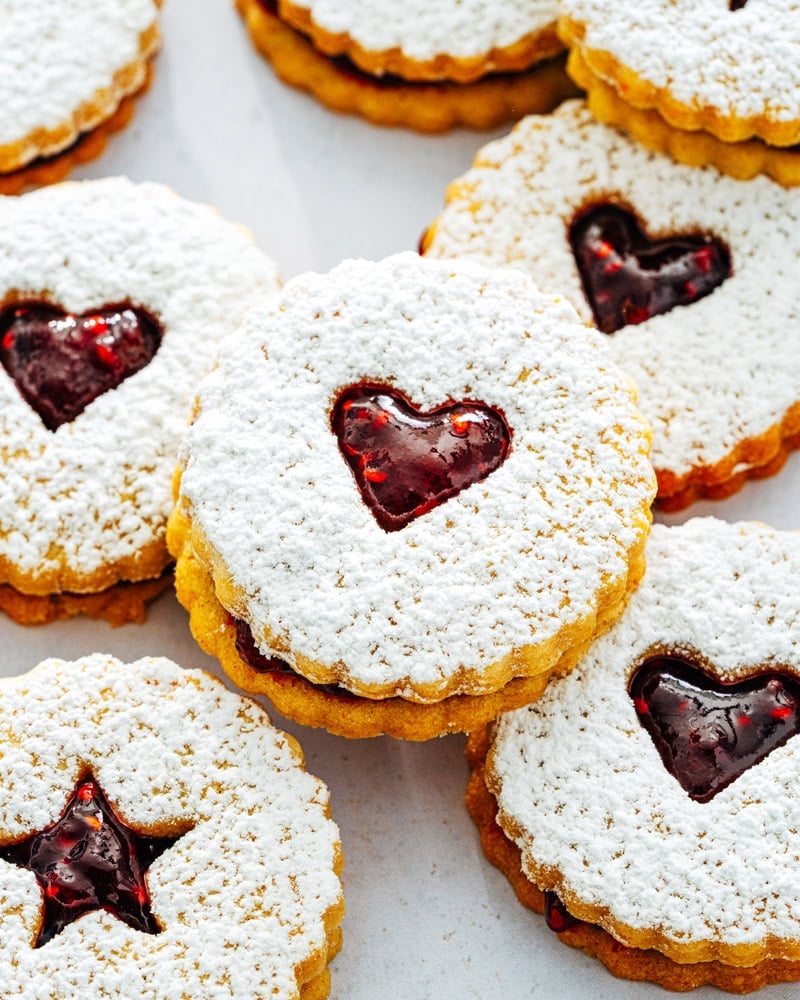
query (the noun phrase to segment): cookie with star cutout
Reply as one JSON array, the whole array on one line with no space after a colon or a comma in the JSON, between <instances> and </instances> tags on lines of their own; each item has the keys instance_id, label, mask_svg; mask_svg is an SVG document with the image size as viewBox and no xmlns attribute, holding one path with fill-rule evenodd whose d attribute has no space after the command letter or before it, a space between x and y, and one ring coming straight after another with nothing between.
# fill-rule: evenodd
<instances>
[{"instance_id":1,"label":"cookie with star cutout","mask_svg":"<svg viewBox=\"0 0 800 1000\"><path fill-rule=\"evenodd\" d=\"M275 302L253 311L237 334L225 341L216 369L201 386L195 417L181 448L179 496L167 536L176 559L177 598L189 609L193 635L243 689L265 695L286 716L351 738L387 734L415 740L471 729L503 708L537 698L550 675L570 669L582 649L618 615L640 577L654 484L649 458L649 430L639 415L629 381L606 357L600 335L583 326L565 300L541 294L521 272L433 261L406 252L380 262L346 261L326 275L305 274L289 281Z\"/></svg>"},{"instance_id":2,"label":"cookie with star cutout","mask_svg":"<svg viewBox=\"0 0 800 1000\"><path fill-rule=\"evenodd\" d=\"M748 178L762 172L790 187L800 184L800 3L796 0L703 0L677 4L668 0L625 0L610 5L602 0L564 0L560 7L558 31L570 49L568 70L578 85L587 91L590 107L600 120L623 127L648 147L670 153L680 161L695 165L710 164L735 177Z\"/></svg>"},{"instance_id":3,"label":"cookie with star cutout","mask_svg":"<svg viewBox=\"0 0 800 1000\"><path fill-rule=\"evenodd\" d=\"M148 88L153 59L160 46L158 19L160 0L63 0L55 5L47 0L5 0L0 27L0 188L0 194L16 194L27 186L47 184L63 179L74 166L100 155L110 134L124 127L133 115L133 98Z\"/></svg>"},{"instance_id":4,"label":"cookie with star cutout","mask_svg":"<svg viewBox=\"0 0 800 1000\"><path fill-rule=\"evenodd\" d=\"M745 183L720 175L714 168L692 169L643 148L619 130L597 122L583 102L568 102L550 116L530 116L508 135L480 150L471 170L450 185L445 209L422 239L423 253L439 258L464 257L522 268L543 288L558 289L568 296L584 319L604 332L608 354L628 373L638 388L641 412L653 427L653 461L658 478L658 500L665 510L681 509L699 497L721 498L738 490L746 480L775 474L800 441L800 360L788 331L797 327L800 317L795 290L800 279L800 195L761 176Z\"/></svg>"},{"instance_id":5,"label":"cookie with star cutout","mask_svg":"<svg viewBox=\"0 0 800 1000\"><path fill-rule=\"evenodd\" d=\"M283 0L235 0L255 46L283 81L307 91L333 110L359 114L375 124L406 126L422 132L440 132L459 125L483 130L533 112L545 113L578 91L565 72L564 47L555 33L556 5L552 0L521 4L515 0L504 0L491 6L476 0L397 5L378 0L358 0L333 7L325 3L288 3Z\"/></svg>"},{"instance_id":6,"label":"cookie with star cutout","mask_svg":"<svg viewBox=\"0 0 800 1000\"><path fill-rule=\"evenodd\" d=\"M708 984L739 994L773 983L800 980L800 894L796 876L800 855L800 805L796 793L800 762L800 535L753 523L733 524L702 517L679 527L654 526L648 543L646 576L617 624L595 643L570 676L555 680L537 703L500 717L492 727L470 737L468 754L473 771L466 800L488 858L507 875L522 903L546 914L548 925L566 943L600 959L614 975L683 991Z\"/></svg>"},{"instance_id":7,"label":"cookie with star cutout","mask_svg":"<svg viewBox=\"0 0 800 1000\"><path fill-rule=\"evenodd\" d=\"M25 1000L43 997L157 1000L171 983L177 995L212 996L221 1000L323 1000L329 993L328 961L340 947L342 910L340 837L330 814L327 788L307 772L297 741L274 728L260 705L229 691L209 673L182 669L167 659L149 657L127 664L100 653L72 662L48 659L25 675L0 680L0 908L4 993Z\"/></svg>"},{"instance_id":8,"label":"cookie with star cutout","mask_svg":"<svg viewBox=\"0 0 800 1000\"><path fill-rule=\"evenodd\" d=\"M277 290L275 269L246 232L220 218L212 209L186 202L164 187L119 178L58 185L0 201L0 608L27 625L84 612L116 623L143 618L145 602L171 583L165 532L178 444L190 414L196 384L212 363L218 343L260 297Z\"/></svg>"}]
</instances>

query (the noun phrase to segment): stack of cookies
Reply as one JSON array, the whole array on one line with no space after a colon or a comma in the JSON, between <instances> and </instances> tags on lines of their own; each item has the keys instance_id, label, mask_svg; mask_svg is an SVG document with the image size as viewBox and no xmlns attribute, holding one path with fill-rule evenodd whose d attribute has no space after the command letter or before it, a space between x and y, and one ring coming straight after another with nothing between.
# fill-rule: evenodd
<instances>
[{"instance_id":1,"label":"stack of cookies","mask_svg":"<svg viewBox=\"0 0 800 1000\"><path fill-rule=\"evenodd\" d=\"M416 3L400 8L383 0L236 0L254 41L280 74L335 108L427 132L523 117L511 134L484 147L414 251L299 275L280 287L276 267L244 230L159 185L118 178L63 184L0 201L0 608L24 626L85 614L117 624L146 619L146 603L174 584L194 638L244 694L155 655L128 664L98 652L0 681L0 944L9 996L325 1000L343 923L342 849L327 790L252 696L263 696L292 722L355 740L386 735L411 742L468 732L468 805L487 857L564 942L600 959L615 975L682 991L708 984L736 993L800 978L800 808L795 791L800 763L800 537L759 524L695 518L680 526L653 525L653 506L676 511L776 472L800 440L800 191L798 186L800 13L796 0L696 0L684 10L662 0L604 5L592 0ZM42 38L31 79L5 79L8 113L0 125L0 180L8 191L55 180L117 122L129 97L144 86L159 39L154 0L95 0L63 10L12 0L3 30L21 51ZM556 58L564 48L589 101L579 101ZM103 51L88 70L82 63L86 36ZM786 18L780 46L761 22ZM57 93L44 118L42 88Z\"/></svg>"}]
</instances>

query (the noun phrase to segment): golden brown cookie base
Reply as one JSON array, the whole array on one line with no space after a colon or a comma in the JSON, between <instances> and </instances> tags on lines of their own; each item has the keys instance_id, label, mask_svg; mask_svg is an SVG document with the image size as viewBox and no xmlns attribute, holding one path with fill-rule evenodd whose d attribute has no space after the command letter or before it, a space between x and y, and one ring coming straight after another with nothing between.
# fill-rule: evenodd
<instances>
[{"instance_id":1,"label":"golden brown cookie base","mask_svg":"<svg viewBox=\"0 0 800 1000\"><path fill-rule=\"evenodd\" d=\"M288 84L308 91L332 110L361 115L375 124L407 127L423 132L437 133L459 125L480 129L486 129L531 113L547 113L564 100L578 93L566 73L563 58L551 60L524 72L490 76L470 84L446 83L417 83L373 78L356 70L348 71L316 49L308 39L265 10L257 0L236 0L257 50L270 61L277 75Z\"/></svg>"},{"instance_id":2,"label":"golden brown cookie base","mask_svg":"<svg viewBox=\"0 0 800 1000\"><path fill-rule=\"evenodd\" d=\"M105 620L115 627L129 623L146 621L146 604L172 586L173 574L168 572L157 578L130 583L126 582L119 583L100 592L88 594L62 593L47 595L29 595L21 593L8 584L0 584L0 609L16 622L25 625L38 625L82 615L95 619Z\"/></svg>"},{"instance_id":3,"label":"golden brown cookie base","mask_svg":"<svg viewBox=\"0 0 800 1000\"><path fill-rule=\"evenodd\" d=\"M189 611L191 632L203 650L218 659L228 675L242 690L266 696L281 714L303 725L324 728L336 735L358 738L386 735L417 742L453 732L469 732L503 712L529 703L539 698L551 676L569 672L592 642L617 619L644 572L644 541L631 555L629 574L624 581L616 581L599 596L598 616L564 630L544 651L533 649L542 656L512 657L513 663L527 665L530 676L515 676L488 693L443 695L437 700L422 702L390 695L334 694L297 674L257 671L242 660L235 648L235 620L220 601L214 577L196 551L197 533L186 516L176 507L168 524L168 545L176 560L176 593L181 604ZM232 608L238 603L234 591L227 595L228 583L221 583ZM303 668L315 665L304 659Z\"/></svg>"},{"instance_id":4,"label":"golden brown cookie base","mask_svg":"<svg viewBox=\"0 0 800 1000\"><path fill-rule=\"evenodd\" d=\"M316 50L327 56L347 56L361 71L374 76L389 74L396 75L409 82L416 81L432 82L445 81L461 84L472 83L491 73L516 73L528 69L535 63L550 59L564 51L564 46L557 36L555 20L539 31L532 32L509 46L491 49L481 55L470 58L461 58L442 53L429 60L416 60L406 55L398 48L380 51L367 50L346 33L332 33L316 23L308 9L297 6L289 0L277 0L280 19L287 25L308 38Z\"/></svg>"},{"instance_id":5,"label":"golden brown cookie base","mask_svg":"<svg viewBox=\"0 0 800 1000\"><path fill-rule=\"evenodd\" d=\"M800 980L800 961L776 958L764 960L750 967L731 966L718 961L705 961L694 963L678 963L657 951L632 948L621 943L600 927L589 923L580 922L557 935L563 942L598 959L617 977L637 981L649 981L674 991L688 991L706 985L712 985L731 993L747 993L771 984ZM470 734L466 753L471 772L466 795L467 808L479 831L482 849L487 859L507 877L522 904L540 914L544 913L544 893L527 878L522 868L520 852L515 843L507 837L497 822L497 801L486 785L484 767L491 740L489 726Z\"/></svg>"},{"instance_id":6,"label":"golden brown cookie base","mask_svg":"<svg viewBox=\"0 0 800 1000\"><path fill-rule=\"evenodd\" d=\"M326 1000L330 992L330 972L328 965L342 947L342 931L340 926L344 916L344 904L342 900L339 906L326 912L324 920L327 937L327 950L316 956L314 961L306 964L299 972L300 987L299 1000ZM343 866L341 851L337 856L335 867L336 874L341 878Z\"/></svg>"},{"instance_id":7,"label":"golden brown cookie base","mask_svg":"<svg viewBox=\"0 0 800 1000\"><path fill-rule=\"evenodd\" d=\"M800 142L800 121L788 122L769 118L765 115L743 118L733 117L711 106L689 106L675 99L669 88L657 88L624 65L608 52L590 49L585 46L585 24L561 15L557 27L562 41L572 49L579 49L582 59L592 74L610 85L625 102L637 109L657 111L662 119L675 128L686 131L705 131L728 143L741 142L755 137L774 147L790 146Z\"/></svg>"},{"instance_id":8,"label":"golden brown cookie base","mask_svg":"<svg viewBox=\"0 0 800 1000\"><path fill-rule=\"evenodd\" d=\"M586 91L589 108L600 122L622 128L648 149L666 153L679 162L692 166L711 165L727 175L743 180L750 179L758 174L764 174L785 187L800 186L800 149L782 149L754 139L737 142L724 142L706 131L686 131L672 127L657 111L636 109L620 97L613 87L591 72L578 49L572 49L569 56L566 69L577 85Z\"/></svg>"},{"instance_id":9,"label":"golden brown cookie base","mask_svg":"<svg viewBox=\"0 0 800 1000\"><path fill-rule=\"evenodd\" d=\"M792 406L779 424L774 425L761 435L741 441L728 456L713 465L693 468L686 475L678 476L667 470L656 469L658 485L657 506L665 512L674 512L683 509L698 499L724 499L739 491L748 480L768 478L780 471L792 451L800 447L800 401Z\"/></svg>"},{"instance_id":10,"label":"golden brown cookie base","mask_svg":"<svg viewBox=\"0 0 800 1000\"><path fill-rule=\"evenodd\" d=\"M103 152L111 135L123 129L131 120L135 112L135 100L148 90L152 79L152 62L148 62L145 69L146 74L142 85L135 93L123 98L109 118L86 133L64 151L53 156L37 158L22 168L6 173L0 173L0 195L15 195L29 187L44 186L59 182L69 175L72 170L99 157Z\"/></svg>"}]
</instances>

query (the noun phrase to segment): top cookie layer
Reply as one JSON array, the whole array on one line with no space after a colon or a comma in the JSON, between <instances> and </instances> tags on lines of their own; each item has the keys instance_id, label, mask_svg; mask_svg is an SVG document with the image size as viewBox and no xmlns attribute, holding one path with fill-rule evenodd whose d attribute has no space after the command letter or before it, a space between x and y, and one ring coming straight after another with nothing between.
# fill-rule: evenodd
<instances>
[{"instance_id":1,"label":"top cookie layer","mask_svg":"<svg viewBox=\"0 0 800 1000\"><path fill-rule=\"evenodd\" d=\"M719 134L730 140L760 133L763 127L791 125L797 137L792 139L790 128L783 137L784 144L800 139L800 5L797 0L750 0L741 9L731 10L729 0L599 0L563 0L560 10L566 37L576 38L592 69L605 77L614 76L623 96L636 105L652 106L664 100L666 108L679 103L689 117L683 127L700 128L717 125L722 117L738 123L741 134Z\"/></svg>"},{"instance_id":2,"label":"top cookie layer","mask_svg":"<svg viewBox=\"0 0 800 1000\"><path fill-rule=\"evenodd\" d=\"M289 1000L298 996L296 970L311 960L323 965L327 946L325 924L341 906L338 829L328 816L328 793L322 783L307 773L294 740L273 728L265 712L256 703L233 694L207 673L179 668L168 660L147 658L128 665L98 653L73 663L47 659L30 673L0 683L0 842L5 845L45 829L59 817L78 780L90 770L121 820L139 834L182 837L150 866L147 883L160 934L141 933L100 909L73 921L42 948L33 948L42 895L31 872L0 860L0 907L4 991L21 999L90 996L131 1000L196 995L223 1000L246 1000L267 995Z\"/></svg>"},{"instance_id":3,"label":"top cookie layer","mask_svg":"<svg viewBox=\"0 0 800 1000\"><path fill-rule=\"evenodd\" d=\"M557 9L554 0L439 0L435 4L422 0L413 0L399 5L389 0L279 0L280 15L296 26L309 30L325 51L349 51L360 63L366 58L371 64L376 53L399 53L406 61L404 73L411 70L410 63L442 63L441 70L449 59L480 62L480 76L493 70L492 54L501 50L514 50L521 45L527 50L532 38L544 33L553 36L550 55L564 47L553 38Z\"/></svg>"},{"instance_id":4,"label":"top cookie layer","mask_svg":"<svg viewBox=\"0 0 800 1000\"><path fill-rule=\"evenodd\" d=\"M596 122L582 102L568 102L550 116L530 116L505 138L484 147L471 170L449 187L447 207L428 233L425 252L436 257L466 256L496 264L509 263L528 272L540 287L563 290L587 322L593 320L568 237L570 224L582 209L606 201L632 209L652 237L702 233L720 238L730 250L732 274L708 296L634 325L627 325L606 338L607 350L631 377L639 390L640 408L653 427L653 465L677 477L722 461L744 440L761 436L781 421L800 396L800 358L787 331L798 327L800 312L796 294L800 273L800 192L787 190L762 177L744 183L720 175L716 170L691 168L646 150L617 130Z\"/></svg>"},{"instance_id":5,"label":"top cookie layer","mask_svg":"<svg viewBox=\"0 0 800 1000\"><path fill-rule=\"evenodd\" d=\"M669 772L639 719L627 685L638 664L651 653L689 653L700 657L713 677L731 682L772 669L800 677L800 534L775 532L759 524L730 524L705 517L674 529L655 524L647 544L647 573L619 622L596 642L573 673L553 683L539 702L499 719L488 767L490 787L498 796L503 826L521 846L526 873L540 886L562 892L576 915L602 925L625 943L641 948L654 947L683 962L719 959L730 964L752 964L769 954L796 957L800 946L800 894L796 877L800 856L800 798L797 793L800 746L797 735L744 772L707 802L694 801Z\"/></svg>"},{"instance_id":6,"label":"top cookie layer","mask_svg":"<svg viewBox=\"0 0 800 1000\"><path fill-rule=\"evenodd\" d=\"M148 311L164 328L160 345L150 364L95 400L72 421L51 432L24 399L5 370L0 367L0 436L3 462L0 468L0 579L30 593L104 588L117 580L157 575L167 558L163 536L171 502L171 481L179 440L187 422L196 383L210 367L220 339L234 327L251 305L277 288L275 269L243 230L222 220L214 210L184 201L165 188L116 179L59 185L18 198L0 198L0 307L25 300L46 301L74 314L124 302ZM139 562L145 549L149 565Z\"/></svg>"},{"instance_id":7,"label":"top cookie layer","mask_svg":"<svg viewBox=\"0 0 800 1000\"><path fill-rule=\"evenodd\" d=\"M14 169L16 162L3 165L13 146L15 161L22 145L22 162L51 151L45 133L57 131L56 148L63 148L80 132L97 125L101 108L109 104L112 111L119 99L141 82L141 70L134 80L122 81L119 75L152 54L159 40L156 25L158 2L152 0L40 0L3 0L0 22L0 170Z\"/></svg>"},{"instance_id":8,"label":"top cookie layer","mask_svg":"<svg viewBox=\"0 0 800 1000\"><path fill-rule=\"evenodd\" d=\"M438 700L446 693L486 691L485 670L508 657L491 690L521 670L511 655L521 647L544 646L597 612L599 590L627 576L629 554L646 534L653 483L647 456L649 432L636 411L627 379L608 361L599 335L581 326L565 301L541 295L518 271L489 271L468 263L443 264L408 253L377 263L347 261L327 275L305 275L290 281L272 307L255 311L222 351L219 365L200 388L200 412L182 447L182 498L214 574L220 601L249 623L259 644L283 657L316 683L335 680L358 692ZM330 425L332 409L340 390L361 382L395 388L424 410L466 399L499 409L511 429L511 450L504 463L487 477L396 531L382 529L362 499Z\"/></svg>"}]
</instances>

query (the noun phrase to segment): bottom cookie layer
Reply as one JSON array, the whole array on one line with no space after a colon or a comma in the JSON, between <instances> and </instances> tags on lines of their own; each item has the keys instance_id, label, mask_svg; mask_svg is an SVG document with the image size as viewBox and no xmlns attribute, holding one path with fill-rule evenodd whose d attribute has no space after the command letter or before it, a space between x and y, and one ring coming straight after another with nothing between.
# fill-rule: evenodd
<instances>
[{"instance_id":1,"label":"bottom cookie layer","mask_svg":"<svg viewBox=\"0 0 800 1000\"><path fill-rule=\"evenodd\" d=\"M258 0L235 0L256 48L271 63L277 75L288 84L308 91L332 110L359 114L376 124L408 127L423 132L441 132L458 125L479 129L487 129L531 113L547 113L564 100L579 93L565 72L563 57L547 61L523 72L491 75L470 84L444 83L411 83L396 77L369 77L344 58L330 58L317 51L306 37L285 24Z\"/></svg>"},{"instance_id":2,"label":"bottom cookie layer","mask_svg":"<svg viewBox=\"0 0 800 1000\"><path fill-rule=\"evenodd\" d=\"M800 185L800 151L797 147L775 148L758 139L735 142L724 142L708 132L683 130L670 125L657 111L637 109L619 97L615 89L593 73L578 49L570 50L567 66L568 72L577 85L586 91L589 108L599 121L621 128L647 148L666 153L679 162L692 166L712 166L735 179L746 180L763 173L786 188Z\"/></svg>"},{"instance_id":3,"label":"bottom cookie layer","mask_svg":"<svg viewBox=\"0 0 800 1000\"><path fill-rule=\"evenodd\" d=\"M81 615L107 621L114 627L133 622L142 623L146 618L146 604L171 587L174 575L169 571L157 578L135 582L122 582L96 593L86 594L64 593L45 595L29 595L21 593L9 584L0 584L0 609L19 624L28 625L44 624Z\"/></svg>"},{"instance_id":4,"label":"bottom cookie layer","mask_svg":"<svg viewBox=\"0 0 800 1000\"><path fill-rule=\"evenodd\" d=\"M686 992L705 985L715 986L727 992L741 994L757 990L767 985L800 980L800 962L777 958L766 960L750 967L734 967L715 961L682 964L657 951L636 949L620 943L601 927L583 922L577 922L558 933L564 943L600 960L615 977L637 981L650 981L673 991ZM545 912L545 894L527 878L522 868L520 851L497 823L497 803L484 780L484 766L490 743L490 732L487 726L470 734L466 752L471 772L466 795L467 808L479 831L482 849L487 859L506 876L522 904L540 914Z\"/></svg>"}]
</instances>

